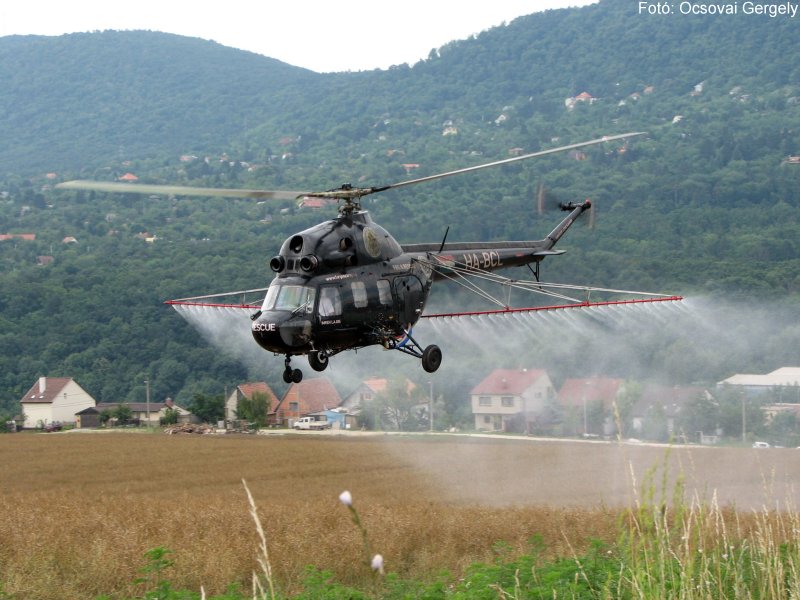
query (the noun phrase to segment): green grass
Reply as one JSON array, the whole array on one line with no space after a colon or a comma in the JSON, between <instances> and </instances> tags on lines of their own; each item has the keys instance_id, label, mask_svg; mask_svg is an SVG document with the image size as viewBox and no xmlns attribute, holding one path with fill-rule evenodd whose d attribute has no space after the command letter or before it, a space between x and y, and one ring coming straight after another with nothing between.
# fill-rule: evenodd
<instances>
[{"instance_id":1,"label":"green grass","mask_svg":"<svg viewBox=\"0 0 800 600\"><path fill-rule=\"evenodd\" d=\"M300 591L286 596L273 577L266 536L255 504L245 482L252 517L259 535L258 570L253 573L252 590L244 591L232 585L224 595L207 596L201 591L173 589L167 578L173 563L166 548L157 548L145 554L147 561L137 582L144 587L139 597L148 600L232 600L250 598L265 600L301 599L472 600L569 598L576 599L688 599L749 598L760 600L785 600L800 598L800 520L794 510L761 511L747 528L719 508L713 498L710 502L684 499L681 481L675 483L671 498L657 497L650 472L636 506L625 513L619 524L618 539L612 544L597 541L583 554L551 558L539 535L531 538L528 551L516 557L510 545L496 542L494 562L473 564L458 581L445 572L430 581L420 581L374 570L359 588L338 582L332 572L308 566ZM355 506L344 501L353 522L361 534L366 561L359 568L370 569L370 543Z\"/></svg>"}]
</instances>

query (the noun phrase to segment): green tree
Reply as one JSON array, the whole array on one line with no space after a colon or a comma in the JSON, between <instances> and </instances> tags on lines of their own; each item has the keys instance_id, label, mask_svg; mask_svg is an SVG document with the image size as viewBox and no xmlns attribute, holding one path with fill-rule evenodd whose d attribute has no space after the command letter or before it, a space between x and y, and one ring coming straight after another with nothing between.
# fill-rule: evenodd
<instances>
[{"instance_id":1,"label":"green tree","mask_svg":"<svg viewBox=\"0 0 800 600\"><path fill-rule=\"evenodd\" d=\"M188 410L204 422L207 423L214 423L224 417L225 401L223 394L212 395L196 393L187 406Z\"/></svg>"},{"instance_id":2,"label":"green tree","mask_svg":"<svg viewBox=\"0 0 800 600\"><path fill-rule=\"evenodd\" d=\"M268 395L262 392L254 392L249 398L245 397L240 400L237 410L237 417L252 423L258 428L264 427L267 423L267 419L270 408L270 401Z\"/></svg>"},{"instance_id":3,"label":"green tree","mask_svg":"<svg viewBox=\"0 0 800 600\"><path fill-rule=\"evenodd\" d=\"M132 410L127 403L121 403L110 411L110 417L116 420L116 426L126 425L132 418Z\"/></svg>"},{"instance_id":4,"label":"green tree","mask_svg":"<svg viewBox=\"0 0 800 600\"><path fill-rule=\"evenodd\" d=\"M422 390L403 377L398 377L389 381L385 390L375 396L374 403L379 415L380 422L385 429L400 431L410 431L419 430L428 425L427 410L420 407L424 402Z\"/></svg>"},{"instance_id":5,"label":"green tree","mask_svg":"<svg viewBox=\"0 0 800 600\"><path fill-rule=\"evenodd\" d=\"M769 422L767 428L767 434L772 442L779 445L791 447L796 447L800 442L800 429L796 415L793 411L782 411L774 415Z\"/></svg>"},{"instance_id":6,"label":"green tree","mask_svg":"<svg viewBox=\"0 0 800 600\"><path fill-rule=\"evenodd\" d=\"M172 408L168 407L165 411L164 416L160 419L161 425L172 425L177 423L179 414L177 409Z\"/></svg>"},{"instance_id":7,"label":"green tree","mask_svg":"<svg viewBox=\"0 0 800 600\"><path fill-rule=\"evenodd\" d=\"M680 414L676 423L676 428L680 435L686 436L689 440L699 441L699 434L715 435L720 425L720 405L716 399L705 393L688 402Z\"/></svg>"}]
</instances>

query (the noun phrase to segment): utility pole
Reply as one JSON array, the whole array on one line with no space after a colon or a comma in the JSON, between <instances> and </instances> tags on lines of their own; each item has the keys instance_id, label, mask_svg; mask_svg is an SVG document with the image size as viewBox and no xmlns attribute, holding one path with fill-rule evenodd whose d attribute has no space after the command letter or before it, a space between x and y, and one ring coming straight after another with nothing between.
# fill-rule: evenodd
<instances>
[{"instance_id":1,"label":"utility pole","mask_svg":"<svg viewBox=\"0 0 800 600\"><path fill-rule=\"evenodd\" d=\"M741 392L742 412L742 442L746 444L746 416L745 399L745 395L744 391Z\"/></svg>"},{"instance_id":2,"label":"utility pole","mask_svg":"<svg viewBox=\"0 0 800 600\"><path fill-rule=\"evenodd\" d=\"M429 431L432 432L434 431L433 416L433 404L434 400L433 391L433 382L429 380Z\"/></svg>"},{"instance_id":3,"label":"utility pole","mask_svg":"<svg viewBox=\"0 0 800 600\"><path fill-rule=\"evenodd\" d=\"M587 406L587 401L586 397L587 393L587 388L591 383L588 381L584 381L584 385L582 389L583 420L583 430L584 438L587 437L588 431Z\"/></svg>"},{"instance_id":4,"label":"utility pole","mask_svg":"<svg viewBox=\"0 0 800 600\"><path fill-rule=\"evenodd\" d=\"M150 394L149 379L144 381L146 388L146 417L147 425L149 428L150 422Z\"/></svg>"}]
</instances>

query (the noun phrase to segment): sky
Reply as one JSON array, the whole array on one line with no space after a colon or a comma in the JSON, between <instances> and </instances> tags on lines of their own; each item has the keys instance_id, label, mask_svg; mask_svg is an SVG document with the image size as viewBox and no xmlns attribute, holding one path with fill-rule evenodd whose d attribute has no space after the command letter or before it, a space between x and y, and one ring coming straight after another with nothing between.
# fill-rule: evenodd
<instances>
[{"instance_id":1,"label":"sky","mask_svg":"<svg viewBox=\"0 0 800 600\"><path fill-rule=\"evenodd\" d=\"M379 0L226 0L140 0L122 3L117 0L1 0L0 5L0 37L15 34L61 35L66 33L107 30L153 30L212 40L224 45L250 51L319 72L358 71L416 62L427 57L431 50L510 21L517 17L548 9L591 4L598 0L504 0L469 2L462 0L404 0L398 3Z\"/></svg>"}]
</instances>

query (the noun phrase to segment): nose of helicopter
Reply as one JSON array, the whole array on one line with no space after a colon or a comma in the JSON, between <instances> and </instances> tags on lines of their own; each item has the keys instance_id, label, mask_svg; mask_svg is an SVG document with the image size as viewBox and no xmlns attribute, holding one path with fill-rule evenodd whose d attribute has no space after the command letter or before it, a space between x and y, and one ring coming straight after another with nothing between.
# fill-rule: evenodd
<instances>
[{"instance_id":1,"label":"nose of helicopter","mask_svg":"<svg viewBox=\"0 0 800 600\"><path fill-rule=\"evenodd\" d=\"M311 337L311 322L306 318L300 318L281 311L265 311L253 321L251 328L252 334L256 342L264 349L277 353L297 352L305 350Z\"/></svg>"}]
</instances>

